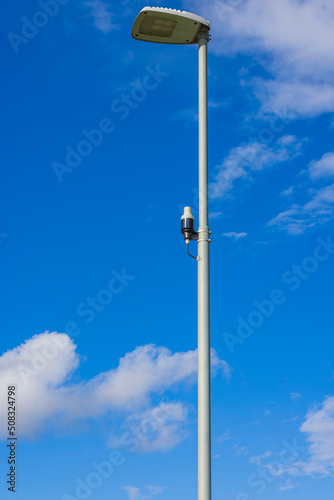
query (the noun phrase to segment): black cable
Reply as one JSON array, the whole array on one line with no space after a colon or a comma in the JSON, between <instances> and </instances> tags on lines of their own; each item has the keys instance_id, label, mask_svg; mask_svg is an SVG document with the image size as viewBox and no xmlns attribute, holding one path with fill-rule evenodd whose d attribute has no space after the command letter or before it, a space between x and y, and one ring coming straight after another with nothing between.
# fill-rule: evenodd
<instances>
[{"instance_id":1,"label":"black cable","mask_svg":"<svg viewBox=\"0 0 334 500\"><path fill-rule=\"evenodd\" d=\"M189 249L189 243L186 244L187 248L187 252L189 256L197 260L197 257L194 256L190 254Z\"/></svg>"}]
</instances>

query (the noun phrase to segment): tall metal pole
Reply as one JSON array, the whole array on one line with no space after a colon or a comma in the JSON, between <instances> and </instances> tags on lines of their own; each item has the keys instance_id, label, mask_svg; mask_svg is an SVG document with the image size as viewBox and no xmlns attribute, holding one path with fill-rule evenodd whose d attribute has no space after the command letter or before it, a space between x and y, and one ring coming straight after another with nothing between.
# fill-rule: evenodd
<instances>
[{"instance_id":1,"label":"tall metal pole","mask_svg":"<svg viewBox=\"0 0 334 500\"><path fill-rule=\"evenodd\" d=\"M203 36L199 39L199 218L198 241L198 500L211 500L211 411L210 378L210 233L208 223L208 103L207 80L207 52L208 34L203 32Z\"/></svg>"}]
</instances>

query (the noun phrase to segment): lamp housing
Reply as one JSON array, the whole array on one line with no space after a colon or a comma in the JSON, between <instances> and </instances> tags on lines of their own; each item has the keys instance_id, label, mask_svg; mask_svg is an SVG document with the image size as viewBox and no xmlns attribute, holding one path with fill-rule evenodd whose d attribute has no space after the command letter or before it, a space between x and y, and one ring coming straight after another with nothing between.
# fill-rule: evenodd
<instances>
[{"instance_id":1,"label":"lamp housing","mask_svg":"<svg viewBox=\"0 0 334 500\"><path fill-rule=\"evenodd\" d=\"M205 18L189 12L174 9L155 7L144 7L135 20L132 31L133 38L139 40L157 43L172 44L193 44L198 43L200 35L201 34L210 32L210 23Z\"/></svg>"}]
</instances>

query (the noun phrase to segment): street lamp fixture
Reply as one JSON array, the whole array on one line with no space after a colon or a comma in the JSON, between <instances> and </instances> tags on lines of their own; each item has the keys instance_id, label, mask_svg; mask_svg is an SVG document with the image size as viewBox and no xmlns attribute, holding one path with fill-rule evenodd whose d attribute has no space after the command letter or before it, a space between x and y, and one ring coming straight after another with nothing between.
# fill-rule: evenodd
<instances>
[{"instance_id":1,"label":"street lamp fixture","mask_svg":"<svg viewBox=\"0 0 334 500\"><path fill-rule=\"evenodd\" d=\"M197 15L184 11L173 9L154 7L145 7L138 15L133 25L132 34L133 38L144 41L169 44L194 44L199 42L199 34L203 32L208 33L210 29L210 25L207 20Z\"/></svg>"},{"instance_id":2,"label":"street lamp fixture","mask_svg":"<svg viewBox=\"0 0 334 500\"><path fill-rule=\"evenodd\" d=\"M210 23L206 19L189 12L157 7L145 7L138 15L133 25L132 34L133 38L144 41L167 44L198 44L199 50L199 192L199 227L195 232L195 221L190 207L185 207L184 213L181 219L181 230L187 246L188 254L197 260L198 270L198 500L211 500L211 443L210 360L210 254L211 233L208 224L208 106L207 77L207 46L209 39ZM189 241L197 241L198 255L194 256L189 253Z\"/></svg>"}]
</instances>

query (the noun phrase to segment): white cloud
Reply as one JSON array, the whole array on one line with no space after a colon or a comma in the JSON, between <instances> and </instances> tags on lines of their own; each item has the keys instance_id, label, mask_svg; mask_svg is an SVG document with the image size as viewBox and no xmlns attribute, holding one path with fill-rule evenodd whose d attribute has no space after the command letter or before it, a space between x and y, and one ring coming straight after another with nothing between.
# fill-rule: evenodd
<instances>
[{"instance_id":1,"label":"white cloud","mask_svg":"<svg viewBox=\"0 0 334 500\"><path fill-rule=\"evenodd\" d=\"M327 467L328 471L332 473L334 472L334 397L328 397L324 402L321 408L312 410L308 413L305 421L302 425L300 430L307 435L307 439L310 444L311 460L315 463L321 464Z\"/></svg>"},{"instance_id":2,"label":"white cloud","mask_svg":"<svg viewBox=\"0 0 334 500\"><path fill-rule=\"evenodd\" d=\"M226 432L219 436L217 440L217 442L223 442L228 440L231 439L229 432L230 431L226 431Z\"/></svg>"},{"instance_id":3,"label":"white cloud","mask_svg":"<svg viewBox=\"0 0 334 500\"><path fill-rule=\"evenodd\" d=\"M175 119L187 122L197 122L198 120L198 110L195 108L184 108L184 109L174 115Z\"/></svg>"},{"instance_id":4,"label":"white cloud","mask_svg":"<svg viewBox=\"0 0 334 500\"><path fill-rule=\"evenodd\" d=\"M298 186L292 187L281 193L281 196L291 197L293 195L297 195L297 187L301 188L303 198L307 197L308 201L302 204L294 202L288 206L268 223L269 226L284 230L289 234L294 235L302 234L307 229L321 224L330 220L334 217L334 184L332 184L334 175L334 153L330 152L323 155L320 160L314 160L310 162L306 170L301 173L308 175L305 181ZM312 188L308 187L311 180L312 182Z\"/></svg>"},{"instance_id":5,"label":"white cloud","mask_svg":"<svg viewBox=\"0 0 334 500\"><path fill-rule=\"evenodd\" d=\"M309 476L313 477L320 476L330 476L334 477L334 396L328 396L320 407L315 407L308 412L303 423L300 428L308 443L308 447L295 438L292 443L288 442L284 442L284 447L282 451L277 454L267 450L264 454L257 456L252 456L249 460L250 463L255 463L258 467L265 468L274 476L280 476L284 477L289 476ZM278 488L283 491L293 487L291 480L287 479L286 483ZM291 460L290 464L287 463L286 449L291 453L295 460ZM278 460L281 464L279 470L275 466ZM268 462L266 460L275 456L275 460Z\"/></svg>"},{"instance_id":6,"label":"white cloud","mask_svg":"<svg viewBox=\"0 0 334 500\"><path fill-rule=\"evenodd\" d=\"M277 140L275 144L271 147L265 144L258 142L245 144L232 149L221 165L216 168L215 180L210 185L210 198L215 199L230 196L236 182L243 182L252 180L252 175L274 166L280 163L286 162L296 157L300 152L303 142L297 140L296 136L286 135Z\"/></svg>"},{"instance_id":7,"label":"white cloud","mask_svg":"<svg viewBox=\"0 0 334 500\"><path fill-rule=\"evenodd\" d=\"M247 233L243 232L238 233L236 232L226 232L228 233L223 233L222 235L229 238L233 238L235 240L239 240L237 239L243 238L247 236Z\"/></svg>"},{"instance_id":8,"label":"white cloud","mask_svg":"<svg viewBox=\"0 0 334 500\"><path fill-rule=\"evenodd\" d=\"M186 426L188 422L188 409L185 404L178 402L173 402L169 403L162 403L154 408L131 414L120 427L109 436L108 445L111 449L126 446L132 452L146 453L160 451L168 451L173 448L183 440L187 435Z\"/></svg>"},{"instance_id":9,"label":"white cloud","mask_svg":"<svg viewBox=\"0 0 334 500\"><path fill-rule=\"evenodd\" d=\"M291 399L293 400L297 400L303 397L302 396L302 395L296 392L292 392L290 395Z\"/></svg>"},{"instance_id":10,"label":"white cloud","mask_svg":"<svg viewBox=\"0 0 334 500\"><path fill-rule=\"evenodd\" d=\"M145 485L144 487L148 492L143 498L147 499L151 498L156 495L161 494L164 490L166 488L162 487L155 486L149 485Z\"/></svg>"},{"instance_id":11,"label":"white cloud","mask_svg":"<svg viewBox=\"0 0 334 500\"><path fill-rule=\"evenodd\" d=\"M289 207L280 213L267 224L270 227L274 227L285 231L291 235L298 235L304 233L306 229L319 225L330 220L334 217L334 184L330 185L310 192L310 198L308 202L302 205L297 204L293 204Z\"/></svg>"},{"instance_id":12,"label":"white cloud","mask_svg":"<svg viewBox=\"0 0 334 500\"><path fill-rule=\"evenodd\" d=\"M57 389L60 385L64 385L72 371L79 365L80 358L75 351L76 347L66 334L51 333L47 334L36 335L19 346L3 354L0 358L0 398L4 401L7 384L16 384L18 388L18 393L20 412L20 435L31 436L43 426L44 422L53 417L62 405L60 401L63 397ZM0 437L4 437L5 431L6 408L1 404L0 409Z\"/></svg>"},{"instance_id":13,"label":"white cloud","mask_svg":"<svg viewBox=\"0 0 334 500\"><path fill-rule=\"evenodd\" d=\"M136 500L140 498L141 496L139 488L131 486L123 486L122 489L127 493L129 500Z\"/></svg>"},{"instance_id":14,"label":"white cloud","mask_svg":"<svg viewBox=\"0 0 334 500\"><path fill-rule=\"evenodd\" d=\"M296 485L292 483L290 479L288 479L284 485L278 487L277 489L280 491L284 491L292 489L296 487Z\"/></svg>"},{"instance_id":15,"label":"white cloud","mask_svg":"<svg viewBox=\"0 0 334 500\"><path fill-rule=\"evenodd\" d=\"M214 109L220 108L224 108L230 106L230 104L228 100L224 101L218 101L210 100L208 103L208 107Z\"/></svg>"},{"instance_id":16,"label":"white cloud","mask_svg":"<svg viewBox=\"0 0 334 500\"><path fill-rule=\"evenodd\" d=\"M240 446L237 444L235 444L232 448L232 450L234 450L236 456L245 455L249 454L248 453L248 448L245 446Z\"/></svg>"},{"instance_id":17,"label":"white cloud","mask_svg":"<svg viewBox=\"0 0 334 500\"><path fill-rule=\"evenodd\" d=\"M284 197L288 197L292 195L294 191L294 188L295 187L291 186L280 193L280 196Z\"/></svg>"},{"instance_id":18,"label":"white cloud","mask_svg":"<svg viewBox=\"0 0 334 500\"><path fill-rule=\"evenodd\" d=\"M187 124L191 123L190 124L198 122L198 111L197 107L188 107L190 108L185 108L180 111L176 113L172 116L173 119L183 121L187 123ZM227 107L230 105L228 101L217 101L211 100L209 101L208 102L208 108L211 109L219 109Z\"/></svg>"},{"instance_id":19,"label":"white cloud","mask_svg":"<svg viewBox=\"0 0 334 500\"><path fill-rule=\"evenodd\" d=\"M309 168L309 174L312 179L317 179L329 177L334 177L334 153L330 152L323 155L321 159L317 161L311 161Z\"/></svg>"},{"instance_id":20,"label":"white cloud","mask_svg":"<svg viewBox=\"0 0 334 500\"><path fill-rule=\"evenodd\" d=\"M164 490L166 488L162 487L149 485L145 485L143 488L144 492L141 492L140 488L132 486L123 486L122 489L127 492L128 498L130 500L139 500L137 499L147 500L157 495L161 494Z\"/></svg>"},{"instance_id":21,"label":"white cloud","mask_svg":"<svg viewBox=\"0 0 334 500\"><path fill-rule=\"evenodd\" d=\"M0 358L0 399L5 400L7 384L17 384L20 412L20 436L34 436L37 432L41 433L46 426L66 425L87 418L100 418L110 412L116 416L123 415L129 423L147 419L164 408L160 405L156 408L152 408L152 398L156 395L160 396L173 386L196 382L197 366L197 351L171 353L167 348L153 345L140 346L120 359L118 367L98 375L90 380L79 383L71 383L71 374L79 365L81 357L77 354L75 343L65 334L47 333L36 335L19 346L3 354ZM166 447L167 436L175 444L181 440L187 419L187 410L183 404L171 402L165 412L169 417L164 421L158 420L159 425L155 432L155 439L149 439L146 445L147 451ZM230 378L231 369L225 361L219 359L216 352L212 350L212 362L213 374L221 370L225 378ZM0 437L5 437L6 407L0 406Z\"/></svg>"},{"instance_id":22,"label":"white cloud","mask_svg":"<svg viewBox=\"0 0 334 500\"><path fill-rule=\"evenodd\" d=\"M291 475L298 476L314 476L318 475L323 476L334 475L334 397L330 396L325 400L320 409L316 407L307 413L306 418L300 429L301 432L304 433L309 444L309 459L305 461L299 461L292 465L288 470Z\"/></svg>"},{"instance_id":23,"label":"white cloud","mask_svg":"<svg viewBox=\"0 0 334 500\"><path fill-rule=\"evenodd\" d=\"M291 119L299 117L305 118L312 117L325 113L334 111L334 85L325 83L310 83L297 80L293 81L286 81L279 78L275 80L271 79L267 80L260 78L252 79L255 95L261 103L261 111L263 114L272 113Z\"/></svg>"},{"instance_id":24,"label":"white cloud","mask_svg":"<svg viewBox=\"0 0 334 500\"><path fill-rule=\"evenodd\" d=\"M221 212L211 212L210 211L209 216L210 221L211 219L215 219L219 218L224 214Z\"/></svg>"},{"instance_id":25,"label":"white cloud","mask_svg":"<svg viewBox=\"0 0 334 500\"><path fill-rule=\"evenodd\" d=\"M251 54L274 78L266 79L261 77L251 81L264 112L284 111L293 117L300 116L306 117L334 111L334 77L333 64L334 42L334 4L332 0L272 0L268 1L258 0L208 0L205 4L199 0L184 0L184 6L203 15L211 21L214 38L211 50L229 56L239 53Z\"/></svg>"},{"instance_id":26,"label":"white cloud","mask_svg":"<svg viewBox=\"0 0 334 500\"><path fill-rule=\"evenodd\" d=\"M91 11L89 15L94 18L94 23L95 27L104 33L108 33L114 29L118 29L118 25L112 24L112 20L113 16L109 10L109 5L101 0L93 0L85 2L85 6L90 7Z\"/></svg>"},{"instance_id":27,"label":"white cloud","mask_svg":"<svg viewBox=\"0 0 334 500\"><path fill-rule=\"evenodd\" d=\"M262 454L257 456L253 456L249 458L249 463L254 463L259 466L261 466L263 460L268 458L272 456L272 452L271 451L267 451Z\"/></svg>"}]
</instances>

